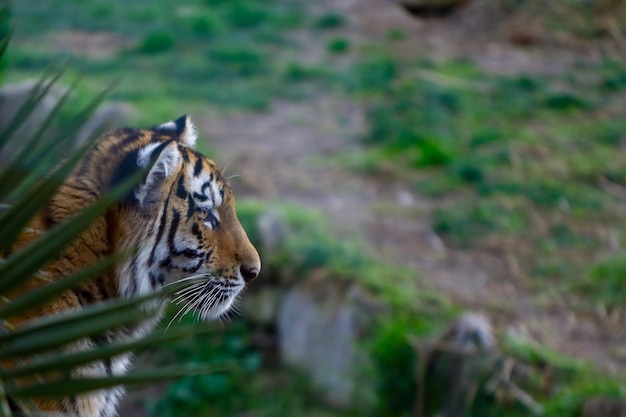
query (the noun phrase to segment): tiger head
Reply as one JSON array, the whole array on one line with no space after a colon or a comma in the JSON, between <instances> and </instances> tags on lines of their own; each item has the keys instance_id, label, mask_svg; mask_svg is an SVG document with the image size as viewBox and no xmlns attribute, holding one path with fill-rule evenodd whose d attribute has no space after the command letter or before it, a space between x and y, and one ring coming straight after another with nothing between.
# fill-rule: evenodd
<instances>
[{"instance_id":1,"label":"tiger head","mask_svg":"<svg viewBox=\"0 0 626 417\"><path fill-rule=\"evenodd\" d=\"M232 189L215 162L194 150L197 134L188 116L183 117L151 129L119 129L111 133L96 145L96 152L121 157L101 160L96 168L105 171L107 163L112 165L109 187L118 183L139 167L150 167L144 178L120 206L120 248L136 247L135 255L118 267L119 292L124 295L145 294L171 282L179 281L186 284L173 301L184 304L183 309L187 312L195 308L204 319L218 317L227 312L247 282L258 276L261 267L259 255L249 240L237 217Z\"/></svg>"}]
</instances>

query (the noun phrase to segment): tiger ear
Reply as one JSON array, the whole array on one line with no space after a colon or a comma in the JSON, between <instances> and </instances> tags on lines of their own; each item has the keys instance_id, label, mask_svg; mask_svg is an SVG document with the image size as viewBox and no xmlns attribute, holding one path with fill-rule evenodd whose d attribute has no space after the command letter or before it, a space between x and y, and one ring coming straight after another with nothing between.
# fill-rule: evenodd
<instances>
[{"instance_id":1,"label":"tiger ear","mask_svg":"<svg viewBox=\"0 0 626 417\"><path fill-rule=\"evenodd\" d=\"M182 160L182 156L176 142L171 141L163 143L152 143L139 150L137 154L137 165L144 167L148 166L151 161L155 161L143 182L135 189L135 197L141 207L148 208L161 200L162 190L166 180L177 170Z\"/></svg>"},{"instance_id":2,"label":"tiger ear","mask_svg":"<svg viewBox=\"0 0 626 417\"><path fill-rule=\"evenodd\" d=\"M170 121L159 126L158 130L166 130L174 133L178 140L186 146L194 148L197 140L197 130L190 117L185 114L174 121Z\"/></svg>"}]
</instances>

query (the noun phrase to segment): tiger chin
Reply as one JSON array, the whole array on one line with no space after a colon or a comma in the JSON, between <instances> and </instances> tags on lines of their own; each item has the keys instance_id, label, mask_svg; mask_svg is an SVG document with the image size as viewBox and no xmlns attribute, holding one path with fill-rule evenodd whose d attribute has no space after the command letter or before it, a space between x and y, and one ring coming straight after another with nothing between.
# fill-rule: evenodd
<instances>
[{"instance_id":1,"label":"tiger chin","mask_svg":"<svg viewBox=\"0 0 626 417\"><path fill-rule=\"evenodd\" d=\"M11 325L18 326L33 319L90 305L106 300L148 294L174 282L183 285L174 301L183 304L182 313L195 309L201 317L208 320L220 317L228 311L247 283L258 276L261 268L259 255L249 240L237 217L232 190L215 163L195 150L196 130L189 117L183 116L178 119L150 129L121 128L108 133L97 140L62 185L47 207L34 219L11 250L15 251L26 245L42 233L86 207L142 169L149 169L139 184L130 193L99 218L54 261L42 272L53 280L59 279L115 253L132 253L112 270L91 280L46 306L9 320ZM73 414L82 417L114 417L123 388L114 388L60 400L45 400L35 403L42 411ZM85 340L73 349L87 350L102 344L142 337L153 329L159 320L154 318L130 329L111 331L102 336ZM107 363L96 363L74 370L76 376L100 377L127 373L131 360L130 355L121 355ZM28 280L12 297L41 285L40 281Z\"/></svg>"}]
</instances>

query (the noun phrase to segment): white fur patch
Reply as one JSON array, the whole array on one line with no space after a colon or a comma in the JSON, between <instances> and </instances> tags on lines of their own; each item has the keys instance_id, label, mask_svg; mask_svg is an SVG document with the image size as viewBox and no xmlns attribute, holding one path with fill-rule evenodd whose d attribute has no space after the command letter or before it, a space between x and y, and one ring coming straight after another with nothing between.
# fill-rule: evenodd
<instances>
[{"instance_id":1,"label":"white fur patch","mask_svg":"<svg viewBox=\"0 0 626 417\"><path fill-rule=\"evenodd\" d=\"M157 160L150 173L150 177L153 173L162 173L166 178L170 176L174 171L177 167L181 160L181 155L176 144L172 143L164 148L160 154Z\"/></svg>"},{"instance_id":2,"label":"white fur patch","mask_svg":"<svg viewBox=\"0 0 626 417\"><path fill-rule=\"evenodd\" d=\"M159 126L159 129L168 130L174 130L176 129L176 125L173 121L169 121L169 122L164 123Z\"/></svg>"},{"instance_id":3,"label":"white fur patch","mask_svg":"<svg viewBox=\"0 0 626 417\"><path fill-rule=\"evenodd\" d=\"M180 136L180 140L188 146L194 148L198 138L197 129L195 125L191 120L191 119L188 115L186 118L186 126L184 130Z\"/></svg>"},{"instance_id":4,"label":"white fur patch","mask_svg":"<svg viewBox=\"0 0 626 417\"><path fill-rule=\"evenodd\" d=\"M151 201L159 198L158 188L163 179L171 176L181 162L182 158L177 143L172 142L162 150L147 176L145 182L136 189L135 196L142 205L146 201ZM147 145L138 152L137 164L141 166L146 166L149 162L156 148L162 144L156 143Z\"/></svg>"},{"instance_id":5,"label":"white fur patch","mask_svg":"<svg viewBox=\"0 0 626 417\"><path fill-rule=\"evenodd\" d=\"M152 143L139 150L137 160L137 164L142 167L143 167L147 166L148 162L149 162L152 155L152 154L157 147L160 146L160 143Z\"/></svg>"},{"instance_id":6,"label":"white fur patch","mask_svg":"<svg viewBox=\"0 0 626 417\"><path fill-rule=\"evenodd\" d=\"M196 126L194 125L189 116L185 115L175 121L171 121L161 124L157 129L164 130L170 130L174 132L178 136L178 140L186 146L194 148L198 137L197 130Z\"/></svg>"}]
</instances>

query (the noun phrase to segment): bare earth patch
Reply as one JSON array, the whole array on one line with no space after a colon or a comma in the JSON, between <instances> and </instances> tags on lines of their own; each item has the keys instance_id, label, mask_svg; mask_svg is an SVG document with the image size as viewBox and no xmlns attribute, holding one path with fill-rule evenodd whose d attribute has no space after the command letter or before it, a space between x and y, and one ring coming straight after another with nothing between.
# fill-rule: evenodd
<instances>
[{"instance_id":1,"label":"bare earth patch","mask_svg":"<svg viewBox=\"0 0 626 417\"><path fill-rule=\"evenodd\" d=\"M618 371L626 368L626 335L618 322L607 317L580 315L554 301L547 306L530 293L513 250L495 245L481 249L463 250L447 247L431 228L431 215L438 202L418 194L400 180L366 177L345 169L327 158L333 154L359 147L357 138L364 130L364 110L360 103L346 103L327 95L313 101L297 103L277 103L269 113L240 115L202 122L199 128L219 152L217 158L222 166L228 165L227 174L240 173L232 182L239 195L290 203L320 210L330 218L340 231L363 237L374 254L381 260L411 267L416 271L416 286L441 291L469 309L484 310L500 331L514 331L561 352L592 361L608 371ZM410 18L387 0L342 1L325 3L324 11L336 10L351 17L351 23L345 35L358 42L399 27L407 34L406 40L395 44L395 53L434 58L464 57L472 60L485 70L500 73L559 73L588 52L586 46L557 47L550 42L542 48L520 48L511 43L511 31L503 31L488 22L477 20L477 28L461 26L460 16L444 21L420 21ZM319 40L310 39L312 51L319 50ZM477 13L470 9L463 13Z\"/></svg>"},{"instance_id":2,"label":"bare earth patch","mask_svg":"<svg viewBox=\"0 0 626 417\"><path fill-rule=\"evenodd\" d=\"M123 45L121 37L117 34L109 32L91 32L75 30L65 30L56 32L51 38L51 46L59 51L68 52L74 55L87 57L93 59L104 59L112 57L120 50Z\"/></svg>"}]
</instances>

